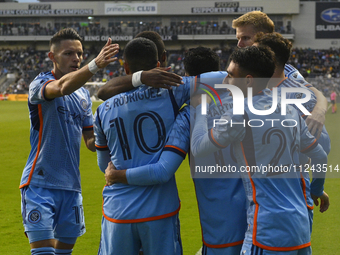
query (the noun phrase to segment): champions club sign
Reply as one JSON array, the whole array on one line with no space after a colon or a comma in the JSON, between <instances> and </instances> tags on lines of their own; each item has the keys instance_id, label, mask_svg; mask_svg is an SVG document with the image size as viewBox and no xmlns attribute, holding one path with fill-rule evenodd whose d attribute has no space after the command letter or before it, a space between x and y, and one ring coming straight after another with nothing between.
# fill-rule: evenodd
<instances>
[{"instance_id":1,"label":"champions club sign","mask_svg":"<svg viewBox=\"0 0 340 255\"><path fill-rule=\"evenodd\" d=\"M315 38L318 39L333 39L340 38L340 3L335 2L329 3L320 2L316 2L315 28Z\"/></svg>"}]
</instances>

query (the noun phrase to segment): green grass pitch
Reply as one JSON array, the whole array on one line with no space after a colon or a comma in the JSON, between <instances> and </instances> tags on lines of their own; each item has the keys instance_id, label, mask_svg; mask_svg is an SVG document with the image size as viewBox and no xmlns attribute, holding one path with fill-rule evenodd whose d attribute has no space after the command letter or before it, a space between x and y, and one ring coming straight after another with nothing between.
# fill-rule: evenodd
<instances>
[{"instance_id":1,"label":"green grass pitch","mask_svg":"<svg viewBox=\"0 0 340 255\"><path fill-rule=\"evenodd\" d=\"M25 236L23 230L20 206L20 193L18 188L23 168L25 164L30 150L29 137L29 122L27 102L16 102L0 101L0 163L1 167L0 190L0 255L30 255L28 240ZM101 211L101 192L104 185L104 176L97 166L95 153L88 151L83 144L81 150L81 162L80 169L82 177L82 183L86 225L87 231L85 235L79 238L73 252L74 255L88 255L97 254L100 237ZM328 178L326 181L325 190L330 196L331 205L328 211L322 214L316 209L314 213L314 222L312 240L313 255L330 255L339 254L340 246L340 219L339 215L340 205L340 178ZM181 227L184 255L194 255L201 246L201 231L199 223L197 205L192 181L190 176L187 159L181 166L176 175L182 206L180 213ZM331 114L329 109L326 119L326 126L332 141L332 148L329 158L329 164L335 165L340 164L339 152L340 148L339 128L340 124L340 112L336 114ZM93 110L100 104L94 103Z\"/></svg>"}]
</instances>

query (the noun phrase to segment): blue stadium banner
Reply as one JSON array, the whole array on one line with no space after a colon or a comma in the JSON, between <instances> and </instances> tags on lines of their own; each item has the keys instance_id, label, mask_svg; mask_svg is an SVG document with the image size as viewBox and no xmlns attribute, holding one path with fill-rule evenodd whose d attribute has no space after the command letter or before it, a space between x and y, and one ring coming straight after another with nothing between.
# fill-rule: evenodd
<instances>
[{"instance_id":1,"label":"blue stadium banner","mask_svg":"<svg viewBox=\"0 0 340 255\"><path fill-rule=\"evenodd\" d=\"M340 3L336 2L331 2L327 3L323 2L316 2L315 25L315 38L318 39L335 39L340 38Z\"/></svg>"}]
</instances>

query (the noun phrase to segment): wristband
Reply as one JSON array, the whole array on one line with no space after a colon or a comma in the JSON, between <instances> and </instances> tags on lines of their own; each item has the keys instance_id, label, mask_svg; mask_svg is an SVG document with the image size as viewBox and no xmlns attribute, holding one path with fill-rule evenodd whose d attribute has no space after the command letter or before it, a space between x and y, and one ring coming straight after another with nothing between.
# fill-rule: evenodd
<instances>
[{"instance_id":1,"label":"wristband","mask_svg":"<svg viewBox=\"0 0 340 255\"><path fill-rule=\"evenodd\" d=\"M94 58L88 65L88 68L91 73L94 74L100 69L97 65L96 66L95 60Z\"/></svg>"},{"instance_id":2,"label":"wristband","mask_svg":"<svg viewBox=\"0 0 340 255\"><path fill-rule=\"evenodd\" d=\"M138 87L138 86L142 85L141 79L141 75L143 71L139 71L132 74L132 84L134 87Z\"/></svg>"}]
</instances>

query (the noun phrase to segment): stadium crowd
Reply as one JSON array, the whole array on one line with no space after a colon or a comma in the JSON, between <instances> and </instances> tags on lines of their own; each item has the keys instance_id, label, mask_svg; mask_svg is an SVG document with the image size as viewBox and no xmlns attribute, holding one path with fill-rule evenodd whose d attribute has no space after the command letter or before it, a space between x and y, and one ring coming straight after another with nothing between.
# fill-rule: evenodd
<instances>
[{"instance_id":1,"label":"stadium crowd","mask_svg":"<svg viewBox=\"0 0 340 255\"><path fill-rule=\"evenodd\" d=\"M226 24L224 23L221 27L217 22L212 24L202 24L196 21L196 22L185 23L179 22L175 25L167 26L152 22L148 23L134 23L112 24L108 27L101 26L99 22L89 23L84 26L78 22L69 23L64 25L74 28L81 36L92 36L101 35L108 36L113 34L116 35L135 35L143 31L154 31L162 35L200 34L235 34L235 30ZM4 35L8 36L15 35L52 35L62 28L58 24L53 27L50 26L44 27L37 23L28 27L16 26L12 23L8 24L2 23L0 27L0 35Z\"/></svg>"},{"instance_id":2,"label":"stadium crowd","mask_svg":"<svg viewBox=\"0 0 340 255\"><path fill-rule=\"evenodd\" d=\"M307 48L303 49L298 48L294 48L290 59L288 63L296 67L303 76L318 89L323 92L327 98L330 94L332 89L339 93L340 89L339 85L340 83L340 48L333 48L326 50L320 50ZM4 49L0 49L0 79L9 73L15 73L17 79L4 87L2 83L0 86L0 93L27 93L29 84L39 72L51 70L52 63L47 56L47 52L38 51L33 48L17 49L18 50ZM105 82L114 77L125 75L123 65L123 56L121 51L118 55L119 61L98 72L91 80L93 82ZM183 48L180 50L170 50L167 52L168 56L168 66L172 66L172 71L180 75L185 75L183 63L184 54L187 49ZM225 70L229 56L235 47L226 45L222 47L218 47L213 49L219 56L221 60L221 70ZM95 47L85 50L84 59L84 63L91 59L96 50ZM98 86L87 86L91 93L91 96L95 96Z\"/></svg>"},{"instance_id":3,"label":"stadium crowd","mask_svg":"<svg viewBox=\"0 0 340 255\"><path fill-rule=\"evenodd\" d=\"M30 26L22 26L21 24L9 23L0 23L0 35L6 36L19 35L23 36L34 35L53 35L63 27L69 27L73 28L82 36L94 36L99 35L104 36L117 35L121 36L128 35L134 36L143 31L154 31L164 36L180 35L201 34L207 35L214 34L235 34L235 29L225 23L219 26L218 22L203 22L192 21L188 22L172 22L172 25L164 26L159 22L133 22L113 24L112 23L107 27L100 25L100 22L90 22L85 24L78 22L71 22L63 24L55 24L52 28L52 26L43 27L38 23L31 24ZM276 32L283 34L287 34L294 33L294 29L289 25L285 27L281 26L276 28Z\"/></svg>"}]
</instances>

